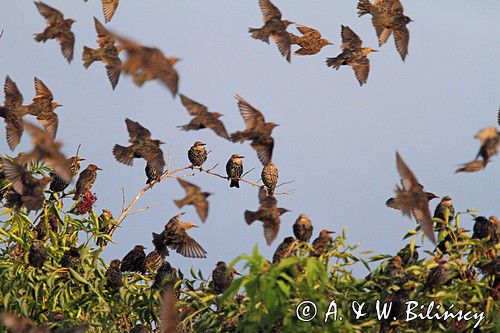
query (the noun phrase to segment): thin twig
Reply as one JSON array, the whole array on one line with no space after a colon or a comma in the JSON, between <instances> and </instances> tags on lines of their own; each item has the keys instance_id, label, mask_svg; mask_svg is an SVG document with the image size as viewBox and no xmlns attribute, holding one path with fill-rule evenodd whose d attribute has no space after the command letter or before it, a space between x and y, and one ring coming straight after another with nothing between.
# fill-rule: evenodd
<instances>
[{"instance_id":1,"label":"thin twig","mask_svg":"<svg viewBox=\"0 0 500 333\"><path fill-rule=\"evenodd\" d=\"M243 178L252 171L255 170L255 167L251 169L244 173L241 177L242 178Z\"/></svg>"},{"instance_id":2,"label":"thin twig","mask_svg":"<svg viewBox=\"0 0 500 333\"><path fill-rule=\"evenodd\" d=\"M124 211L126 198L125 199L125 194L123 186L122 189L122 212Z\"/></svg>"},{"instance_id":3,"label":"thin twig","mask_svg":"<svg viewBox=\"0 0 500 333\"><path fill-rule=\"evenodd\" d=\"M160 202L153 204L138 210L128 213L127 216L133 215L144 211L157 206L161 204Z\"/></svg>"},{"instance_id":4,"label":"thin twig","mask_svg":"<svg viewBox=\"0 0 500 333\"><path fill-rule=\"evenodd\" d=\"M296 182L294 181L296 180L292 180L290 181L284 182L277 185L276 188L277 188L284 185L292 183Z\"/></svg>"}]
</instances>

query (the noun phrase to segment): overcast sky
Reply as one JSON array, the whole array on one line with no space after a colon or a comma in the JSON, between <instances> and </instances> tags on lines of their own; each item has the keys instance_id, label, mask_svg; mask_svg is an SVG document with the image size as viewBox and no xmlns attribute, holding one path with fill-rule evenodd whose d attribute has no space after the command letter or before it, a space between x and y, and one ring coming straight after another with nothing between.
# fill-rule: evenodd
<instances>
[{"instance_id":1,"label":"overcast sky","mask_svg":"<svg viewBox=\"0 0 500 333\"><path fill-rule=\"evenodd\" d=\"M238 255L250 252L256 243L268 259L283 238L292 234L292 224L300 213L308 215L314 223L314 238L321 229L341 230L346 225L348 238L353 244L361 240L363 250L392 253L403 246L402 237L415 223L383 205L399 181L395 166L395 151L398 150L425 187L440 196L450 195L459 211L476 207L482 215L500 215L500 169L498 158L481 173L454 175L455 166L473 159L479 146L473 135L482 127L495 126L500 94L499 65L500 1L436 1L404 1L405 13L413 19L409 55L403 64L391 39L370 58L371 70L367 85L360 87L349 67L336 71L326 67L325 58L339 54L341 24L350 26L362 39L365 45L378 48L369 16L357 18L355 1L273 1L287 19L319 29L333 44L314 57L293 57L290 65L280 56L276 47L250 38L247 29L263 24L257 1L122 1L108 28L147 45L158 47L167 55L183 58L176 66L180 75L180 92L225 115L222 119L230 132L245 128L233 95L239 94L265 115L266 119L282 125L273 132L276 144L273 158L280 172L280 181L296 181L282 188L296 188L294 195L278 196L279 206L292 210L282 217L282 226L277 239L270 247L266 246L260 222L248 227L243 218L244 209L258 209L257 189L244 183L238 191L219 178L201 173L188 179L211 193L209 219L202 225L192 206L185 208L185 219L201 225L190 234L208 251L207 259L187 259L173 252L167 260L184 270L193 266L209 272L219 260L230 261ZM186 150L197 140L205 141L212 152L207 165L220 164L217 170L222 174L227 160L232 153L245 154L245 169L258 168L247 177L255 181L260 178L261 165L249 144L231 144L208 131L182 132L175 127L189 122L190 118L178 99L174 99L164 87L154 81L137 88L128 77L122 76L115 92L111 89L102 64L96 63L84 71L81 59L83 45L96 47L93 15L103 22L100 1L45 1L77 21L73 26L76 37L74 61L69 65L64 59L56 42L36 43L32 35L45 29L45 22L31 1L2 1L0 28L5 31L0 41L0 79L10 74L28 102L34 97L33 76L42 79L62 106L57 111L60 121L58 135L68 156L73 155L78 144L82 143L81 156L103 168L93 189L97 196L96 211L109 207L115 217L120 214L123 187L128 203L145 184L144 162L138 159L132 168L116 163L111 152L114 143L126 144L128 139L124 119L129 117L151 130L153 137L166 141L171 150L172 167L187 166ZM181 198L185 191L171 178L152 189L137 203L136 210L159 201L159 206L126 219L105 252L106 259L121 258L137 243L151 248L151 231L160 232L168 219L179 212L171 200ZM0 152L7 152L4 126L0 128ZM29 139L25 134L17 151L29 148ZM463 225L472 228L471 217L464 217Z\"/></svg>"}]
</instances>

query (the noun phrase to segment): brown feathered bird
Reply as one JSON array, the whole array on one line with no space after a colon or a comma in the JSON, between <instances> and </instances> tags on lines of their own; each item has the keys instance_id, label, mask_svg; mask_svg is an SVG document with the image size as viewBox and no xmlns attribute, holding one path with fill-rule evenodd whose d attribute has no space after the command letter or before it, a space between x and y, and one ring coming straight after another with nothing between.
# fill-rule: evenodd
<instances>
[{"instance_id":1,"label":"brown feathered bird","mask_svg":"<svg viewBox=\"0 0 500 333\"><path fill-rule=\"evenodd\" d=\"M153 250L146 255L145 262L145 270L149 272L156 272L162 265L165 261L165 258L161 255L155 250Z\"/></svg>"},{"instance_id":2,"label":"brown feathered bird","mask_svg":"<svg viewBox=\"0 0 500 333\"><path fill-rule=\"evenodd\" d=\"M269 44L269 36L273 39L277 45L280 52L286 59L290 63L291 47L291 40L289 34L286 30L289 25L294 23L290 21L281 19L282 15L279 9L268 0L259 0L259 5L263 16L264 24L261 28L249 28L249 31L254 39L260 40Z\"/></svg>"},{"instance_id":3,"label":"brown feathered bird","mask_svg":"<svg viewBox=\"0 0 500 333\"><path fill-rule=\"evenodd\" d=\"M313 227L312 223L308 217L304 214L300 214L293 226L293 231L296 238L300 241L308 243L311 237L312 237L313 231Z\"/></svg>"},{"instance_id":4,"label":"brown feathered bird","mask_svg":"<svg viewBox=\"0 0 500 333\"><path fill-rule=\"evenodd\" d=\"M344 65L351 66L359 83L361 86L366 83L369 75L370 67L368 56L371 52L378 52L370 47L362 47L362 41L357 34L356 34L347 26L341 26L342 46L341 44L342 53L334 58L327 58L326 63L328 67L332 67L337 70Z\"/></svg>"},{"instance_id":5,"label":"brown feathered bird","mask_svg":"<svg viewBox=\"0 0 500 333\"><path fill-rule=\"evenodd\" d=\"M49 39L56 39L59 43L61 47L61 51L63 55L69 63L73 58L75 36L71 30L71 26L76 21L72 19L65 19L61 12L47 5L40 1L34 3L35 4L39 12L47 21L47 26L42 33L35 34L35 40L38 42L45 42Z\"/></svg>"},{"instance_id":6,"label":"brown feathered bird","mask_svg":"<svg viewBox=\"0 0 500 333\"><path fill-rule=\"evenodd\" d=\"M213 288L216 294L222 294L231 284L236 274L237 275L241 275L233 268L229 270L225 262L221 261L217 263L215 268L212 272L212 282Z\"/></svg>"},{"instance_id":7,"label":"brown feathered bird","mask_svg":"<svg viewBox=\"0 0 500 333\"><path fill-rule=\"evenodd\" d=\"M242 176L243 172L243 163L242 158L243 160L244 156L237 154L233 154L228 161L226 165L226 171L228 178L230 181L230 187L234 187L239 188L239 178Z\"/></svg>"},{"instance_id":8,"label":"brown feathered bird","mask_svg":"<svg viewBox=\"0 0 500 333\"><path fill-rule=\"evenodd\" d=\"M372 17L372 23L375 29L378 38L379 46L381 46L386 43L389 37L393 34L396 48L402 59L404 61L408 53L408 49L410 34L406 24L412 22L411 18L404 15L403 6L399 0L378 0L374 3L371 3L370 0L359 0L357 7L358 9L358 16L362 16L369 13Z\"/></svg>"},{"instance_id":9,"label":"brown feathered bird","mask_svg":"<svg viewBox=\"0 0 500 333\"><path fill-rule=\"evenodd\" d=\"M121 264L120 268L123 273L128 271L133 272L139 272L144 273L145 271L146 255L144 251L145 247L141 245L136 245L130 252L126 254L124 258L121 260Z\"/></svg>"},{"instance_id":10,"label":"brown feathered bird","mask_svg":"<svg viewBox=\"0 0 500 333\"><path fill-rule=\"evenodd\" d=\"M447 262L440 262L438 266L434 267L427 276L426 281L424 285L424 290L433 290L434 288L438 288L442 286L448 282L453 276L453 272L450 268L450 264Z\"/></svg>"},{"instance_id":11,"label":"brown feathered bird","mask_svg":"<svg viewBox=\"0 0 500 333\"><path fill-rule=\"evenodd\" d=\"M86 169L81 172L77 181L75 188L75 193L73 197L73 200L77 201L79 198L92 188L96 180L97 176L97 170L103 170L91 163Z\"/></svg>"},{"instance_id":12,"label":"brown feathered bird","mask_svg":"<svg viewBox=\"0 0 500 333\"><path fill-rule=\"evenodd\" d=\"M97 42L99 48L95 49L85 46L84 47L82 56L83 64L86 69L95 61L102 61L105 65L107 75L113 90L118 83L121 72L121 61L119 57L119 54L122 48L116 45L116 42L112 34L110 34L104 26L94 17L95 29L98 37Z\"/></svg>"},{"instance_id":13,"label":"brown feathered bird","mask_svg":"<svg viewBox=\"0 0 500 333\"><path fill-rule=\"evenodd\" d=\"M272 263L275 264L286 258L293 256L294 254L293 248L296 243L296 240L292 237L285 237L283 241L277 248L274 253Z\"/></svg>"},{"instance_id":14,"label":"brown feathered bird","mask_svg":"<svg viewBox=\"0 0 500 333\"><path fill-rule=\"evenodd\" d=\"M500 147L500 132L494 127L490 127L482 129L473 137L481 141L481 145L479 151L476 156L475 160L481 157L484 162L489 161L491 157L497 154Z\"/></svg>"},{"instance_id":15,"label":"brown feathered bird","mask_svg":"<svg viewBox=\"0 0 500 333\"><path fill-rule=\"evenodd\" d=\"M65 326L57 329L52 330L48 327L43 325L37 326L34 322L27 318L19 317L16 315L8 313L0 313L0 321L7 330L8 332L13 333L74 333L82 333L86 332L87 328L86 326L68 327Z\"/></svg>"},{"instance_id":16,"label":"brown feathered bird","mask_svg":"<svg viewBox=\"0 0 500 333\"><path fill-rule=\"evenodd\" d=\"M208 154L205 148L205 143L198 141L196 141L193 145L188 151L188 158L191 163L193 167L201 167L206 160L207 160Z\"/></svg>"},{"instance_id":17,"label":"brown feathered bird","mask_svg":"<svg viewBox=\"0 0 500 333\"><path fill-rule=\"evenodd\" d=\"M300 55L313 55L319 53L323 47L333 44L326 39L322 38L322 37L319 31L309 27L302 25L298 25L297 29L303 36L298 36L290 33L291 43L293 45L298 45L301 47L293 54Z\"/></svg>"},{"instance_id":18,"label":"brown feathered bird","mask_svg":"<svg viewBox=\"0 0 500 333\"><path fill-rule=\"evenodd\" d=\"M119 0L101 0L102 4L103 16L104 14L105 22L107 23L112 19L119 4ZM86 2L89 0L83 0Z\"/></svg>"},{"instance_id":19,"label":"brown feathered bird","mask_svg":"<svg viewBox=\"0 0 500 333\"><path fill-rule=\"evenodd\" d=\"M53 101L53 95L46 85L39 79L35 77L34 79L36 96L33 99L32 103L28 107L28 113L34 116L36 116L38 121L42 126L47 134L53 139L55 138L57 132L58 124L58 115L54 112L57 107L63 106Z\"/></svg>"},{"instance_id":20,"label":"brown feathered bird","mask_svg":"<svg viewBox=\"0 0 500 333\"><path fill-rule=\"evenodd\" d=\"M335 231L325 230L321 230L318 237L312 241L312 246L315 252L314 254L318 256L324 253L332 243L333 239L331 235Z\"/></svg>"},{"instance_id":21,"label":"brown feathered bird","mask_svg":"<svg viewBox=\"0 0 500 333\"><path fill-rule=\"evenodd\" d=\"M271 162L274 145L274 138L271 136L273 129L279 125L272 122L266 122L263 114L252 106L242 98L236 94L236 98L238 101L238 107L246 126L245 130L236 132L231 134L231 140L234 142L242 142L250 140L252 148L256 151L259 159L264 166Z\"/></svg>"},{"instance_id":22,"label":"brown feathered bird","mask_svg":"<svg viewBox=\"0 0 500 333\"><path fill-rule=\"evenodd\" d=\"M37 240L33 240L33 244L31 245L29 249L28 260L30 265L37 268L42 268L44 264L47 260L47 251L42 241Z\"/></svg>"},{"instance_id":23,"label":"brown feathered bird","mask_svg":"<svg viewBox=\"0 0 500 333\"><path fill-rule=\"evenodd\" d=\"M76 269L80 266L81 262L81 255L77 247L70 247L70 249L66 251L65 252L61 258L60 263L62 267L66 267L74 269Z\"/></svg>"},{"instance_id":24,"label":"brown feathered bird","mask_svg":"<svg viewBox=\"0 0 500 333\"><path fill-rule=\"evenodd\" d=\"M274 163L270 162L269 164L264 167L261 173L261 178L268 191L268 196L273 196L277 183L279 176L278 170L275 166Z\"/></svg>"},{"instance_id":25,"label":"brown feathered bird","mask_svg":"<svg viewBox=\"0 0 500 333\"><path fill-rule=\"evenodd\" d=\"M469 173L471 172L475 172L483 170L490 161L488 160L484 161L480 160L476 160L469 162L462 165L457 169L456 169L455 173L465 172Z\"/></svg>"},{"instance_id":26,"label":"brown feathered bird","mask_svg":"<svg viewBox=\"0 0 500 333\"><path fill-rule=\"evenodd\" d=\"M138 123L127 118L125 121L129 135L130 146L126 147L116 144L113 149L113 155L117 161L125 165L132 166L134 158L143 158L147 163L148 168L146 170L148 178L148 183L162 175L165 165L163 153L159 146L164 143L160 140L156 140L151 139L151 132Z\"/></svg>"},{"instance_id":27,"label":"brown feathered bird","mask_svg":"<svg viewBox=\"0 0 500 333\"><path fill-rule=\"evenodd\" d=\"M223 115L216 112L209 112L207 107L189 98L184 95L180 94L181 101L183 105L191 116L193 116L192 120L188 124L184 125L178 127L185 131L198 130L208 128L215 132L219 136L225 139L229 140L229 136L223 123L219 118Z\"/></svg>"},{"instance_id":28,"label":"brown feathered bird","mask_svg":"<svg viewBox=\"0 0 500 333\"><path fill-rule=\"evenodd\" d=\"M111 261L109 266L105 273L106 283L105 285L106 289L112 293L116 293L123 286L122 273L120 266L121 266L121 261L117 259L115 259Z\"/></svg>"},{"instance_id":29,"label":"brown feathered bird","mask_svg":"<svg viewBox=\"0 0 500 333\"><path fill-rule=\"evenodd\" d=\"M6 76L4 87L5 101L3 107L0 107L0 117L4 118L6 127L6 138L10 149L14 150L19 143L24 130L22 119L22 117L28 113L28 108L23 105L23 97L16 84L9 76Z\"/></svg>"},{"instance_id":30,"label":"brown feathered bird","mask_svg":"<svg viewBox=\"0 0 500 333\"><path fill-rule=\"evenodd\" d=\"M169 221L165 226L163 231L159 234L153 233L153 243L157 252L164 256L169 254L168 248L175 251L185 257L194 258L206 258L206 251L191 237L186 232L192 228L196 228L197 226L188 222L180 222L179 219L180 215L177 215L169 220Z\"/></svg>"},{"instance_id":31,"label":"brown feathered bird","mask_svg":"<svg viewBox=\"0 0 500 333\"><path fill-rule=\"evenodd\" d=\"M393 209L400 210L400 207L398 207L396 202L395 198L389 198L386 202L386 206ZM440 198L438 196L431 192L425 192L426 197L429 202L434 199L436 198ZM423 191L424 188L423 185L420 184L420 185Z\"/></svg>"},{"instance_id":32,"label":"brown feathered bird","mask_svg":"<svg viewBox=\"0 0 500 333\"><path fill-rule=\"evenodd\" d=\"M156 288L162 288L165 290L170 290L174 289L176 283L179 279L178 273L176 269L171 266L168 262L164 261L161 267L159 267L156 273L154 280L153 287Z\"/></svg>"},{"instance_id":33,"label":"brown feathered bird","mask_svg":"<svg viewBox=\"0 0 500 333\"><path fill-rule=\"evenodd\" d=\"M401 179L402 187L396 186L396 196L395 200L397 207L399 207L403 214L410 217L413 215L415 219L423 230L425 235L435 244L437 242L434 234L433 223L429 208L429 204L426 193L423 191L422 187L413 173L406 164L398 153L396 152L397 169Z\"/></svg>"},{"instance_id":34,"label":"brown feathered bird","mask_svg":"<svg viewBox=\"0 0 500 333\"><path fill-rule=\"evenodd\" d=\"M185 191L186 195L183 199L177 200L173 200L179 209L186 205L190 205L194 206L199 217L204 223L207 219L209 208L209 204L207 198L212 194L208 192L202 192L200 187L179 178L178 177L178 181Z\"/></svg>"},{"instance_id":35,"label":"brown feathered bird","mask_svg":"<svg viewBox=\"0 0 500 333\"><path fill-rule=\"evenodd\" d=\"M259 190L258 196L260 205L258 211L252 211L246 210L244 213L245 222L249 225L256 221L262 221L265 239L267 244L271 245L278 235L280 227L280 216L290 210L277 207L277 200L272 196L268 196L265 188L263 185Z\"/></svg>"},{"instance_id":36,"label":"brown feathered bird","mask_svg":"<svg viewBox=\"0 0 500 333\"><path fill-rule=\"evenodd\" d=\"M56 174L54 173L49 174L52 178L50 185L50 190L53 192L60 192L64 191L69 185L71 183L64 180ZM67 161L69 165L71 176L73 177L77 176L80 170L80 166L81 162L85 160L85 159L75 156L68 159L67 160Z\"/></svg>"},{"instance_id":37,"label":"brown feathered bird","mask_svg":"<svg viewBox=\"0 0 500 333\"><path fill-rule=\"evenodd\" d=\"M436 206L433 217L436 218L440 219L444 221L446 220L446 210L448 210L448 221L450 222L454 219L455 211L452 201L451 197L450 196L446 196L441 199L440 203Z\"/></svg>"}]
</instances>

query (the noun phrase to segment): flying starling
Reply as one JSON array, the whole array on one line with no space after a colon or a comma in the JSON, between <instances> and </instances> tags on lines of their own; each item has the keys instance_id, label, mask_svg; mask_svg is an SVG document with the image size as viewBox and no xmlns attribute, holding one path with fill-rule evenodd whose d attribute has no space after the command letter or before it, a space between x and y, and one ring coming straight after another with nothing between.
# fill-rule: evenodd
<instances>
[{"instance_id":1,"label":"flying starling","mask_svg":"<svg viewBox=\"0 0 500 333\"><path fill-rule=\"evenodd\" d=\"M417 250L420 246L415 246L415 249L412 251L409 243L404 248L399 251L398 250L397 257L398 255L401 259L404 266L411 266L415 264L418 260L419 259L419 255Z\"/></svg>"},{"instance_id":2,"label":"flying starling","mask_svg":"<svg viewBox=\"0 0 500 333\"><path fill-rule=\"evenodd\" d=\"M47 260L47 253L46 249L41 241L37 240L33 240L33 244L30 246L28 258L29 264L34 267L40 269L42 268L44 264Z\"/></svg>"},{"instance_id":3,"label":"flying starling","mask_svg":"<svg viewBox=\"0 0 500 333\"><path fill-rule=\"evenodd\" d=\"M271 162L266 166L264 167L261 173L261 178L268 191L268 196L273 196L277 183L279 177L278 170L272 162Z\"/></svg>"},{"instance_id":4,"label":"flying starling","mask_svg":"<svg viewBox=\"0 0 500 333\"><path fill-rule=\"evenodd\" d=\"M148 254L145 259L145 270L149 272L156 272L158 269L165 261L164 257L159 254L156 250L154 250L149 253Z\"/></svg>"},{"instance_id":5,"label":"flying starling","mask_svg":"<svg viewBox=\"0 0 500 333\"><path fill-rule=\"evenodd\" d=\"M127 118L125 121L129 135L130 146L126 147L116 144L113 149L113 154L116 160L121 163L128 166L133 166L133 158L143 158L147 163L146 173L148 178L148 183L162 175L165 165L163 153L159 146L164 143L160 140L156 140L151 139L151 132L138 123Z\"/></svg>"},{"instance_id":6,"label":"flying starling","mask_svg":"<svg viewBox=\"0 0 500 333\"><path fill-rule=\"evenodd\" d=\"M157 271L154 280L153 287L157 288L161 288L165 290L169 290L174 289L176 281L180 280L176 269L172 267L169 263L165 261L162 265Z\"/></svg>"},{"instance_id":7,"label":"flying starling","mask_svg":"<svg viewBox=\"0 0 500 333\"><path fill-rule=\"evenodd\" d=\"M341 44L342 53L334 58L327 58L326 62L328 67L332 67L338 70L343 65L347 65L352 67L356 77L361 86L367 82L370 68L370 64L368 56L371 52L378 52L370 47L362 47L362 41L349 27L341 25L342 46Z\"/></svg>"},{"instance_id":8,"label":"flying starling","mask_svg":"<svg viewBox=\"0 0 500 333\"><path fill-rule=\"evenodd\" d=\"M122 275L121 269L120 268L121 264L121 260L115 259L110 262L110 263L109 267L106 272L105 274L106 282L105 286L107 290L114 294L115 293L123 286Z\"/></svg>"},{"instance_id":9,"label":"flying starling","mask_svg":"<svg viewBox=\"0 0 500 333\"><path fill-rule=\"evenodd\" d=\"M296 240L292 237L285 237L283 241L277 248L273 256L273 260L272 263L275 264L286 258L290 257L294 255L293 250L295 243L296 245Z\"/></svg>"},{"instance_id":10,"label":"flying starling","mask_svg":"<svg viewBox=\"0 0 500 333\"><path fill-rule=\"evenodd\" d=\"M413 173L402 159L398 152L396 153L397 167L401 179L402 187L397 186L395 202L397 207L399 207L403 214L410 217L413 215L427 237L435 244L436 241L434 233L433 222L430 213L428 201L426 193L422 190L422 186Z\"/></svg>"},{"instance_id":11,"label":"flying starling","mask_svg":"<svg viewBox=\"0 0 500 333\"><path fill-rule=\"evenodd\" d=\"M242 98L236 94L236 98L238 101L238 107L247 128L243 131L238 131L231 134L231 140L234 142L243 142L251 139L251 145L256 152L261 162L264 166L271 162L274 145L274 140L271 135L274 128L279 125L272 122L266 122L263 114L252 106Z\"/></svg>"},{"instance_id":12,"label":"flying starling","mask_svg":"<svg viewBox=\"0 0 500 333\"><path fill-rule=\"evenodd\" d=\"M200 187L179 178L178 179L178 183L182 186L186 193L186 196L182 199L173 201L179 209L186 205L191 205L195 207L196 211L202 222L206 221L208 215L209 205L207 198L212 194L208 192L202 192Z\"/></svg>"},{"instance_id":13,"label":"flying starling","mask_svg":"<svg viewBox=\"0 0 500 333\"><path fill-rule=\"evenodd\" d=\"M84 46L82 57L84 67L87 69L94 61L102 61L105 65L107 75L113 90L118 83L121 72L121 61L119 57L119 52L122 50L121 47L115 45L115 40L112 34L110 34L104 26L94 17L95 28L99 39L97 41L99 48L94 49Z\"/></svg>"},{"instance_id":14,"label":"flying starling","mask_svg":"<svg viewBox=\"0 0 500 333\"><path fill-rule=\"evenodd\" d=\"M319 53L323 47L329 45L334 45L326 39L322 38L320 32L312 28L302 25L298 25L297 29L303 36L298 36L290 33L291 43L293 45L295 44L300 46L301 48L294 52L294 54L299 55L313 55Z\"/></svg>"},{"instance_id":15,"label":"flying starling","mask_svg":"<svg viewBox=\"0 0 500 333\"><path fill-rule=\"evenodd\" d=\"M122 272L127 272L127 271L145 273L146 255L144 251L145 247L141 245L136 245L121 261L121 266L120 268Z\"/></svg>"},{"instance_id":16,"label":"flying starling","mask_svg":"<svg viewBox=\"0 0 500 333\"><path fill-rule=\"evenodd\" d=\"M409 17L404 15L403 11L403 7L399 0L378 0L373 4L368 0L359 0L357 7L358 9L358 16L362 16L369 13L372 17L372 23L376 31L379 43L379 47L386 43L391 34L394 34L395 45L403 61L404 61L408 53L409 35L409 31L406 25L413 21Z\"/></svg>"},{"instance_id":17,"label":"flying starling","mask_svg":"<svg viewBox=\"0 0 500 333\"><path fill-rule=\"evenodd\" d=\"M165 226L163 231L159 234L153 233L153 243L157 252L164 256L169 254L168 248L175 251L185 257L194 258L206 258L206 251L191 237L186 233L189 229L197 227L193 224L188 222L180 222L179 219L180 215L177 215L169 220L169 221Z\"/></svg>"},{"instance_id":18,"label":"flying starling","mask_svg":"<svg viewBox=\"0 0 500 333\"><path fill-rule=\"evenodd\" d=\"M448 222L450 223L454 220L455 210L452 201L451 197L447 196L446 196L441 199L440 203L436 206L433 217L436 218L446 221L446 210L448 210L448 218L449 218Z\"/></svg>"},{"instance_id":19,"label":"flying starling","mask_svg":"<svg viewBox=\"0 0 500 333\"><path fill-rule=\"evenodd\" d=\"M268 245L271 245L277 236L279 232L280 226L280 216L285 213L290 211L284 208L277 208L277 200L272 196L268 196L266 190L263 185L259 190L259 195L258 193L260 208L259 206L259 210L254 212L246 210L244 213L244 217L247 224L250 225L255 221L258 220L263 222L264 236Z\"/></svg>"},{"instance_id":20,"label":"flying starling","mask_svg":"<svg viewBox=\"0 0 500 333\"><path fill-rule=\"evenodd\" d=\"M475 159L476 161L480 156L484 162L489 161L491 157L497 154L500 146L500 132L494 127L489 127L483 129L473 137L481 141L481 145L480 149Z\"/></svg>"},{"instance_id":21,"label":"flying starling","mask_svg":"<svg viewBox=\"0 0 500 333\"><path fill-rule=\"evenodd\" d=\"M233 280L235 275L241 275L233 268L229 271L225 262L221 261L217 263L216 268L212 271L212 275L213 289L217 295L222 294L231 284Z\"/></svg>"},{"instance_id":22,"label":"flying starling","mask_svg":"<svg viewBox=\"0 0 500 333\"><path fill-rule=\"evenodd\" d=\"M78 249L72 246L69 250L65 251L60 261L61 266L71 268L76 270L80 265L81 263L81 257L80 253Z\"/></svg>"},{"instance_id":23,"label":"flying starling","mask_svg":"<svg viewBox=\"0 0 500 333\"><path fill-rule=\"evenodd\" d=\"M47 26L42 33L35 34L35 41L44 43L49 39L56 39L59 43L61 47L61 51L63 55L68 61L70 63L73 58L73 56L75 37L71 29L72 24L76 21L72 19L65 19L61 12L39 1L40 2L34 2L39 12L47 21Z\"/></svg>"},{"instance_id":24,"label":"flying starling","mask_svg":"<svg viewBox=\"0 0 500 333\"><path fill-rule=\"evenodd\" d=\"M291 40L289 34L286 30L289 25L294 23L290 21L281 19L281 13L277 7L268 0L259 0L259 4L264 20L264 25L260 28L249 28L249 31L254 39L260 40L269 44L269 37L271 37L276 43L281 54L285 57L288 62L290 62L291 48Z\"/></svg>"},{"instance_id":25,"label":"flying starling","mask_svg":"<svg viewBox=\"0 0 500 333\"><path fill-rule=\"evenodd\" d=\"M16 84L9 76L6 76L4 88L5 98L4 106L0 108L0 117L4 118L6 126L6 138L10 149L14 150L19 143L23 132L23 126L22 117L28 113L28 108L23 105L23 97Z\"/></svg>"},{"instance_id":26,"label":"flying starling","mask_svg":"<svg viewBox=\"0 0 500 333\"><path fill-rule=\"evenodd\" d=\"M54 173L49 174L52 178L50 185L50 190L53 192L62 192L69 186L70 182L65 181ZM86 159L79 158L78 156L74 156L66 160L69 165L71 176L73 177L77 176L80 170L80 163Z\"/></svg>"},{"instance_id":27,"label":"flying starling","mask_svg":"<svg viewBox=\"0 0 500 333\"><path fill-rule=\"evenodd\" d=\"M401 209L397 206L396 199L394 198L389 198L386 202L386 206L394 209L399 210ZM429 202L434 199L436 198L440 198L438 196L431 192L425 192L426 197ZM423 191L424 188L423 185L419 184L419 185Z\"/></svg>"},{"instance_id":28,"label":"flying starling","mask_svg":"<svg viewBox=\"0 0 500 333\"><path fill-rule=\"evenodd\" d=\"M331 234L335 232L328 230L321 230L319 236L312 242L312 246L315 251L314 256L318 256L324 253L333 242L333 237L332 239Z\"/></svg>"},{"instance_id":29,"label":"flying starling","mask_svg":"<svg viewBox=\"0 0 500 333\"><path fill-rule=\"evenodd\" d=\"M186 125L179 126L183 131L198 130L208 128L215 132L219 136L225 139L229 140L229 136L223 123L219 118L223 115L216 112L209 112L206 106L192 100L184 95L180 94L181 101L183 105L187 110L190 115L193 116L192 120Z\"/></svg>"},{"instance_id":30,"label":"flying starling","mask_svg":"<svg viewBox=\"0 0 500 333\"><path fill-rule=\"evenodd\" d=\"M245 157L238 154L233 154L228 161L226 165L226 170L228 178L230 181L230 187L234 187L239 188L239 178L242 176L243 172L243 165L242 158L244 158Z\"/></svg>"},{"instance_id":31,"label":"flying starling","mask_svg":"<svg viewBox=\"0 0 500 333\"><path fill-rule=\"evenodd\" d=\"M484 169L486 166L490 161L488 160L483 161L479 160L475 160L470 162L462 164L455 172L455 173L464 172L468 172L468 173L472 172L476 172Z\"/></svg>"},{"instance_id":32,"label":"flying starling","mask_svg":"<svg viewBox=\"0 0 500 333\"><path fill-rule=\"evenodd\" d=\"M196 141L193 146L189 149L188 154L188 158L191 163L193 167L200 167L206 162L207 158L207 152L205 148L205 143L198 141Z\"/></svg>"},{"instance_id":33,"label":"flying starling","mask_svg":"<svg viewBox=\"0 0 500 333\"><path fill-rule=\"evenodd\" d=\"M86 169L81 172L75 186L75 193L72 200L76 201L83 195L92 188L96 180L98 170L103 170L91 163Z\"/></svg>"},{"instance_id":34,"label":"flying starling","mask_svg":"<svg viewBox=\"0 0 500 333\"><path fill-rule=\"evenodd\" d=\"M450 268L450 264L447 262L441 262L438 266L434 267L427 276L423 291L430 290L432 291L434 288L438 288L442 286L448 282L452 278L453 272Z\"/></svg>"},{"instance_id":35,"label":"flying starling","mask_svg":"<svg viewBox=\"0 0 500 333\"><path fill-rule=\"evenodd\" d=\"M299 241L308 243L311 237L312 237L313 231L313 226L309 218L304 214L300 214L293 226L293 231L295 236Z\"/></svg>"}]
</instances>

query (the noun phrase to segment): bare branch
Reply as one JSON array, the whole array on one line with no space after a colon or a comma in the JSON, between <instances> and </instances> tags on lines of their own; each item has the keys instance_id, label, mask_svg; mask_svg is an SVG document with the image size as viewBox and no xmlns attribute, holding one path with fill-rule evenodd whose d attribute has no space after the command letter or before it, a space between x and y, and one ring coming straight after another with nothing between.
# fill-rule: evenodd
<instances>
[{"instance_id":1,"label":"bare branch","mask_svg":"<svg viewBox=\"0 0 500 333\"><path fill-rule=\"evenodd\" d=\"M256 169L254 168L256 167L252 168L246 172L240 177L243 178L252 171Z\"/></svg>"},{"instance_id":2,"label":"bare branch","mask_svg":"<svg viewBox=\"0 0 500 333\"><path fill-rule=\"evenodd\" d=\"M127 212L127 216L133 215L144 211L152 208L157 206L161 204L160 202L153 204L138 210L128 213Z\"/></svg>"}]
</instances>

